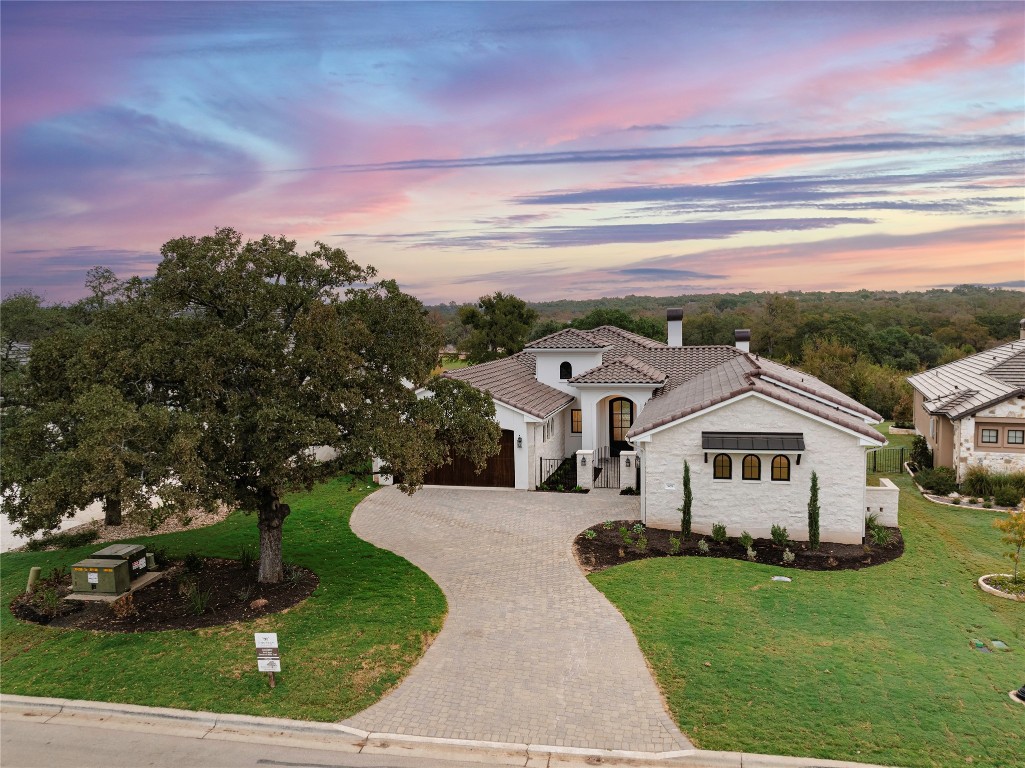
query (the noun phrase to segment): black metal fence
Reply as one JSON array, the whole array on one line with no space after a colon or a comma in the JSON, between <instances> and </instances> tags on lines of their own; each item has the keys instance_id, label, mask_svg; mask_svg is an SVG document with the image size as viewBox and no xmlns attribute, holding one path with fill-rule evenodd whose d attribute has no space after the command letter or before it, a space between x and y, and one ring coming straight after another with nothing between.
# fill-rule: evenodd
<instances>
[{"instance_id":1,"label":"black metal fence","mask_svg":"<svg viewBox=\"0 0 1025 768\"><path fill-rule=\"evenodd\" d=\"M904 464L909 460L910 454L909 449L903 447L897 448L882 448L869 451L866 456L867 466L867 472L887 474L901 474L904 470Z\"/></svg>"},{"instance_id":2,"label":"black metal fence","mask_svg":"<svg viewBox=\"0 0 1025 768\"><path fill-rule=\"evenodd\" d=\"M571 487L576 484L575 472L572 478L569 477L570 471L574 469L571 460L566 458L557 458L553 459L543 458L539 458L539 464L538 485L545 485L549 480L558 481L564 485L572 479ZM553 477L559 470L561 465L566 462L569 462L568 467L561 472L557 477Z\"/></svg>"},{"instance_id":3,"label":"black metal fence","mask_svg":"<svg viewBox=\"0 0 1025 768\"><path fill-rule=\"evenodd\" d=\"M620 457L612 456L610 448L607 446L594 450L593 488L607 488L616 489L620 488Z\"/></svg>"}]
</instances>

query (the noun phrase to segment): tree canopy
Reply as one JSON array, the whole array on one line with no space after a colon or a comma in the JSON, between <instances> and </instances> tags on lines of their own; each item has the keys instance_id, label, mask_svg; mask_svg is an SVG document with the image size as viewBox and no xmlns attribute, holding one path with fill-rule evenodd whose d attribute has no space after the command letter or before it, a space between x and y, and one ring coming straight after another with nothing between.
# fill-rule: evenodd
<instances>
[{"instance_id":1,"label":"tree canopy","mask_svg":"<svg viewBox=\"0 0 1025 768\"><path fill-rule=\"evenodd\" d=\"M429 378L442 340L421 304L388 280L375 282L375 270L354 264L342 250L319 244L313 252L297 254L294 241L267 236L247 243L232 229L217 229L212 236L179 238L165 243L154 279L97 280L83 310L89 321L37 341L26 371L5 401L2 417L5 439L0 449L6 513L26 532L48 527L95 498L116 497L129 514L154 515L149 498L156 494L164 503L159 513L224 504L257 514L260 535L260 581L275 582L282 578L281 527L290 511L283 496L338 474L366 472L375 456L412 491L428 470L461 454L481 468L498 448L499 431L490 397L457 381ZM310 448L328 446L335 458L318 462ZM423 386L433 395L417 396Z\"/></svg>"},{"instance_id":2,"label":"tree canopy","mask_svg":"<svg viewBox=\"0 0 1025 768\"><path fill-rule=\"evenodd\" d=\"M531 329L538 317L537 312L527 306L525 302L513 295L497 292L492 295L482 296L476 305L460 307L459 318L461 324L470 328L470 333L461 343L461 349L467 353L467 359L473 363L481 363L515 354L523 349Z\"/></svg>"}]
</instances>

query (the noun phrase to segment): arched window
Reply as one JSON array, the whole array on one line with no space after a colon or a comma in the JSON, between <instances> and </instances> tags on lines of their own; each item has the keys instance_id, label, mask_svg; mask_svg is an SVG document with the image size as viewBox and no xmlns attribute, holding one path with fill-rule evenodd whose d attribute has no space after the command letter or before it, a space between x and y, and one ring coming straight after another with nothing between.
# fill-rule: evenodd
<instances>
[{"instance_id":1,"label":"arched window","mask_svg":"<svg viewBox=\"0 0 1025 768\"><path fill-rule=\"evenodd\" d=\"M714 457L713 464L713 475L714 479L731 479L732 475L732 462L730 456L726 454L719 454Z\"/></svg>"},{"instance_id":2,"label":"arched window","mask_svg":"<svg viewBox=\"0 0 1025 768\"><path fill-rule=\"evenodd\" d=\"M790 481L790 461L788 457L783 455L777 455L772 459L771 472L771 479L774 481Z\"/></svg>"},{"instance_id":3,"label":"arched window","mask_svg":"<svg viewBox=\"0 0 1025 768\"><path fill-rule=\"evenodd\" d=\"M560 379L567 380L573 376L571 363L567 362L562 362L560 366Z\"/></svg>"},{"instance_id":4,"label":"arched window","mask_svg":"<svg viewBox=\"0 0 1025 768\"><path fill-rule=\"evenodd\" d=\"M745 480L760 480L761 464L759 457L755 455L748 455L743 458L742 471L742 478Z\"/></svg>"}]
</instances>

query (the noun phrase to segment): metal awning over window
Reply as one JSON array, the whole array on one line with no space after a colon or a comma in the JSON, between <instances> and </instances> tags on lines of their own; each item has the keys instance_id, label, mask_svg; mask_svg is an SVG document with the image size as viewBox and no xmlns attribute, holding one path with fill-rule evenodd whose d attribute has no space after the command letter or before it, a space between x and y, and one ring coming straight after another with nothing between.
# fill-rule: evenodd
<instances>
[{"instance_id":1,"label":"metal awning over window","mask_svg":"<svg viewBox=\"0 0 1025 768\"><path fill-rule=\"evenodd\" d=\"M743 452L769 452L788 453L803 452L805 448L803 433L730 432L702 432L702 449L708 451Z\"/></svg>"}]
</instances>

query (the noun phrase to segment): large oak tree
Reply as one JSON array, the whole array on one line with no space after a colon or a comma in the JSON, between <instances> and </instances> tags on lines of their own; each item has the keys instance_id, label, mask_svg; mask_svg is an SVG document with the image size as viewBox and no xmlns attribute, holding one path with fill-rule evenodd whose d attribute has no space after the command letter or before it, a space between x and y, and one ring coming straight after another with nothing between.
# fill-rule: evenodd
<instances>
[{"instance_id":1,"label":"large oak tree","mask_svg":"<svg viewBox=\"0 0 1025 768\"><path fill-rule=\"evenodd\" d=\"M219 229L211 236L178 238L165 244L155 278L94 286L89 324L53 334L35 345L27 370L4 403L3 486L6 513L26 531L46 528L95 497L115 497L128 514L150 514L150 494L157 493L169 511L226 504L256 514L260 535L260 582L282 579L281 528L290 511L284 495L342 473L364 473L375 456L412 491L427 471L460 454L482 468L498 447L499 430L490 397L457 381L431 378L441 339L418 300L401 292L393 281L375 281L375 270L354 264L342 250L319 244L315 251L299 254L294 241L267 236L247 243L232 229ZM317 461L312 446L333 448L334 459Z\"/></svg>"}]
</instances>

